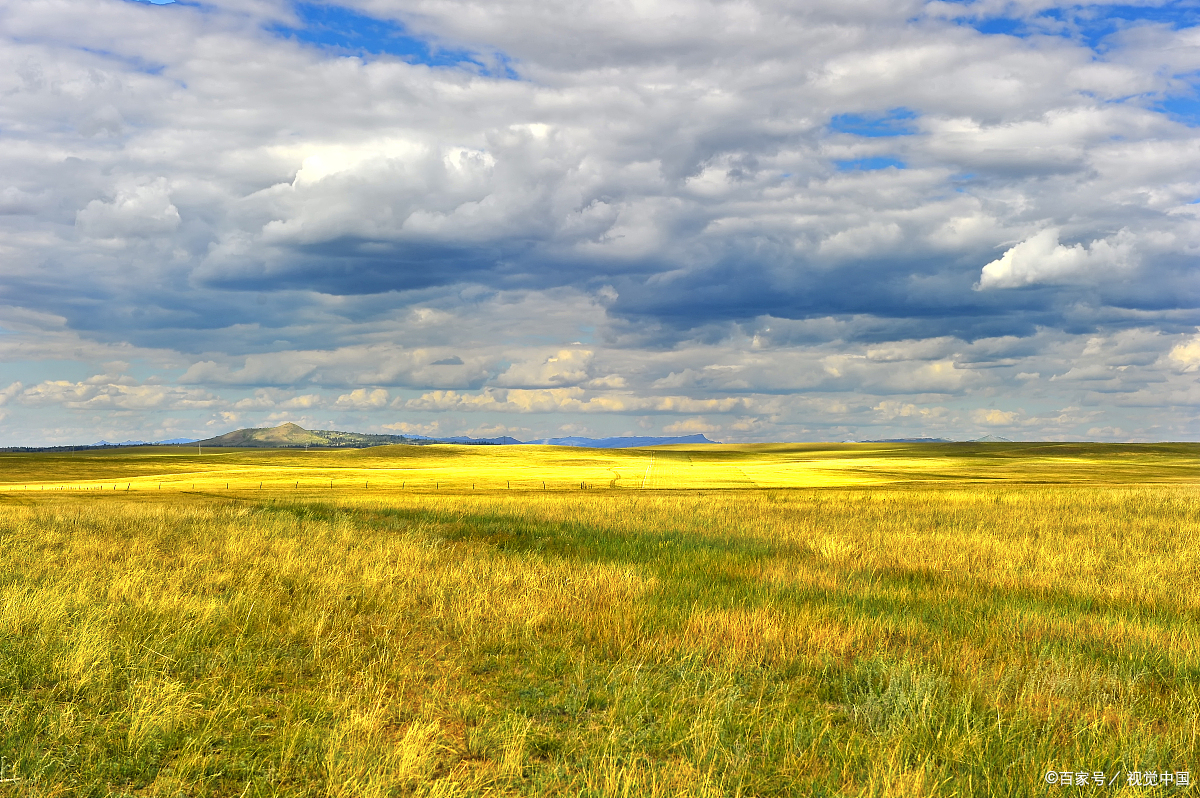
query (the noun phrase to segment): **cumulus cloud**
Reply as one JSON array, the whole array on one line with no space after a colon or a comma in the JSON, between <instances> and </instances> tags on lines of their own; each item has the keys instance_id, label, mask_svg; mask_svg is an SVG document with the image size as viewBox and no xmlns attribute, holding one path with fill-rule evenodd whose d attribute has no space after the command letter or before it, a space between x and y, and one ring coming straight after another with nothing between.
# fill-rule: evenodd
<instances>
[{"instance_id":1,"label":"cumulus cloud","mask_svg":"<svg viewBox=\"0 0 1200 798\"><path fill-rule=\"evenodd\" d=\"M1052 221L1080 200L1079 180L1107 185L1120 163L1110 157L1155 126L1143 107L1115 102L1132 91L1116 74L1140 77L1142 92L1168 85L1127 64L1111 63L1104 77L1095 72L1093 53L1066 40L1033 46L1016 39L978 36L899 7L848 17L816 5L788 12L767 3L751 3L732 16L724 4L686 4L664 26L652 12L653 47L630 15L603 6L559 15L511 1L486 14L462 3L395 6L382 2L361 7L369 14L406 23L439 40L457 40L481 57L498 47L535 80L517 82L378 58L366 62L273 39L252 26L289 17L281 8L258 18L214 13L105 5L96 12L96 50L163 64L159 76L128 71L117 61L79 55L87 33L59 31L33 8L13 11L13 29L74 50L50 68L45 50L26 49L14 90L33 120L55 121L41 97L48 85L69 85L99 116L152 117L151 127L109 124L135 162L75 184L99 194L83 201L75 219L81 231L100 240L156 237L192 285L276 291L285 286L347 295L515 280L537 287L588 282L601 270L614 312L636 315L647 309L688 327L702 313L776 312L804 296L869 311L910 301L885 278L872 293L839 292L844 276L820 269L870 258L876 274L938 273L962 256L1003 241L1031 215ZM1022 202L996 203L968 189L946 200L946 167L990 168ZM898 135L877 138L831 119L886 115L889 106L908 106L913 119ZM250 82L207 50L265 52L264 73ZM1035 154L1065 181L1043 193L1022 182ZM835 164L889 153L908 168L839 172ZM736 263L743 279L719 304L702 301ZM97 167L112 166L110 154L89 139L71 143ZM221 96L176 91L180 80L221 85ZM259 126L275 122L295 132L286 143L258 135ZM749 93L746 82L754 64L774 72ZM218 113L231 102L257 110L236 121ZM659 87L656 103L639 102L643 75ZM1080 104L1079 91L1115 100L1099 107ZM164 156L152 148L174 131L177 140ZM1045 79L1046 73L1076 75L1069 87ZM397 97L364 107L362 97Z\"/></svg>"},{"instance_id":2,"label":"cumulus cloud","mask_svg":"<svg viewBox=\"0 0 1200 798\"><path fill-rule=\"evenodd\" d=\"M42 382L21 391L18 398L21 403L32 407L55 406L78 410L172 410L216 408L224 403L206 391L159 385L137 385L55 380Z\"/></svg>"},{"instance_id":3,"label":"cumulus cloud","mask_svg":"<svg viewBox=\"0 0 1200 798\"><path fill-rule=\"evenodd\" d=\"M316 394L305 394L290 398L276 404L275 407L283 409L310 409L318 407L322 404L322 398Z\"/></svg>"},{"instance_id":4,"label":"cumulus cloud","mask_svg":"<svg viewBox=\"0 0 1200 798\"><path fill-rule=\"evenodd\" d=\"M911 418L916 420L925 419L936 419L946 416L949 412L947 408L938 406L932 407L919 407L912 403L906 403L893 400L886 400L873 407L881 419L888 421L899 418Z\"/></svg>"},{"instance_id":5,"label":"cumulus cloud","mask_svg":"<svg viewBox=\"0 0 1200 798\"><path fill-rule=\"evenodd\" d=\"M345 386L365 383L422 387L440 386L467 387L479 382L487 372L487 358L474 358L468 362L456 357L435 359L434 354L424 348L410 349L389 344L377 344L365 346L350 346L327 350L288 350L269 355L249 355L242 358L224 357L222 361L204 360L191 364L178 380L186 384L219 384L239 386L272 385L284 387L305 384Z\"/></svg>"},{"instance_id":6,"label":"cumulus cloud","mask_svg":"<svg viewBox=\"0 0 1200 798\"><path fill-rule=\"evenodd\" d=\"M21 382L14 382L0 392L0 406L4 405L14 397L21 393L23 386Z\"/></svg>"},{"instance_id":7,"label":"cumulus cloud","mask_svg":"<svg viewBox=\"0 0 1200 798\"><path fill-rule=\"evenodd\" d=\"M1134 261L1130 236L1123 231L1111 240L1101 239L1093 241L1086 247L1079 243L1069 246L1059 243L1060 229L1050 228L1042 231L1007 250L1002 257L984 266L978 285L979 289L1013 288L1040 283L1049 283L1079 278L1103 279L1113 272L1129 268Z\"/></svg>"},{"instance_id":8,"label":"cumulus cloud","mask_svg":"<svg viewBox=\"0 0 1200 798\"><path fill-rule=\"evenodd\" d=\"M441 433L441 423L437 419L426 423L398 422L382 425L382 429L391 432L398 433L404 435L420 435L428 437L434 437Z\"/></svg>"},{"instance_id":9,"label":"cumulus cloud","mask_svg":"<svg viewBox=\"0 0 1200 798\"><path fill-rule=\"evenodd\" d=\"M519 439L530 437L531 428L514 426L497 423L491 423L468 428L462 433L471 437L482 437L491 438L508 436Z\"/></svg>"},{"instance_id":10,"label":"cumulus cloud","mask_svg":"<svg viewBox=\"0 0 1200 798\"><path fill-rule=\"evenodd\" d=\"M651 412L672 413L729 412L750 407L752 402L749 398L731 397L700 399L684 396L640 396L632 394L600 393L589 395L580 387L573 388L488 390L478 394L464 394L453 391L437 391L426 393L403 404L404 409L424 411L489 411L529 413L571 412L594 413L618 413Z\"/></svg>"},{"instance_id":11,"label":"cumulus cloud","mask_svg":"<svg viewBox=\"0 0 1200 798\"><path fill-rule=\"evenodd\" d=\"M564 385L575 385L588 379L593 352L588 350L573 350L563 349L539 362L528 362L514 364L496 378L495 384L499 386L526 387L548 387Z\"/></svg>"},{"instance_id":12,"label":"cumulus cloud","mask_svg":"<svg viewBox=\"0 0 1200 798\"><path fill-rule=\"evenodd\" d=\"M1176 345L1171 350L1169 356L1171 361L1179 365L1181 369L1187 372L1193 372L1200 368L1200 334L1186 341Z\"/></svg>"},{"instance_id":13,"label":"cumulus cloud","mask_svg":"<svg viewBox=\"0 0 1200 798\"><path fill-rule=\"evenodd\" d=\"M299 409L309 409L317 407L323 404L322 396L315 394L293 395L292 392L273 388L263 388L255 390L252 396L246 397L233 402L231 406L234 410Z\"/></svg>"},{"instance_id":14,"label":"cumulus cloud","mask_svg":"<svg viewBox=\"0 0 1200 798\"><path fill-rule=\"evenodd\" d=\"M362 410L379 409L387 406L390 397L388 391L382 388L370 389L360 388L338 397L335 403L335 407L346 409Z\"/></svg>"},{"instance_id":15,"label":"cumulus cloud","mask_svg":"<svg viewBox=\"0 0 1200 798\"><path fill-rule=\"evenodd\" d=\"M251 385L273 384L292 385L302 381L311 374L314 369L313 364L302 362L290 362L284 357L251 356L246 359L242 368L236 370L228 365L209 360L192 364L180 378L180 382L187 384L212 384L217 383Z\"/></svg>"},{"instance_id":16,"label":"cumulus cloud","mask_svg":"<svg viewBox=\"0 0 1200 798\"><path fill-rule=\"evenodd\" d=\"M670 434L677 435L684 435L700 433L713 432L720 428L710 423L704 417L694 417L685 419L669 424L663 426L663 431Z\"/></svg>"},{"instance_id":17,"label":"cumulus cloud","mask_svg":"<svg viewBox=\"0 0 1200 798\"><path fill-rule=\"evenodd\" d=\"M988 426L1011 426L1017 423L1021 415L1018 411L1005 411L992 408L979 408L972 411L971 416L972 420L976 423Z\"/></svg>"},{"instance_id":18,"label":"cumulus cloud","mask_svg":"<svg viewBox=\"0 0 1200 798\"><path fill-rule=\"evenodd\" d=\"M321 409L313 424L380 409L445 414L441 426L501 424L485 414L537 414L551 431L582 413L618 432L643 421L661 427L722 413L748 437L834 437L924 424L966 430L973 409L1002 400L1024 407L1098 403L1111 420L1033 416L1048 434L1119 429L1124 436L1195 435L1195 346L1200 240L1200 124L1171 101L1189 95L1198 66L1190 20L1126 5L1106 27L1106 8L1002 3L669 2L647 4L440 0L347 0L335 9L407 32L419 55L399 57L384 43L315 44L309 5L263 2L154 5L107 0L4 7L1 53L0 251L6 307L0 309L0 353L23 385L6 405L9 434L53 428L57 409L119 413L192 412L192 425L260 423L271 413ZM1015 35L992 35L981 22L1000 18ZM1125 404L1162 409L1131 421Z\"/></svg>"},{"instance_id":19,"label":"cumulus cloud","mask_svg":"<svg viewBox=\"0 0 1200 798\"><path fill-rule=\"evenodd\" d=\"M120 189L112 201L92 200L76 214L76 224L87 235L98 238L148 237L175 232L181 221L178 209L171 202L166 180L159 178L146 184Z\"/></svg>"}]
</instances>

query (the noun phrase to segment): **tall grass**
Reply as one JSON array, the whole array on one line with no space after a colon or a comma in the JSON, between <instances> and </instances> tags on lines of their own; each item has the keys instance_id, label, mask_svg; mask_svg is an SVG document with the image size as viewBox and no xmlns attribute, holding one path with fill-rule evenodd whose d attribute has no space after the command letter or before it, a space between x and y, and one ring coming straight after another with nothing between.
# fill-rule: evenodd
<instances>
[{"instance_id":1,"label":"tall grass","mask_svg":"<svg viewBox=\"0 0 1200 798\"><path fill-rule=\"evenodd\" d=\"M329 499L268 495L246 499L82 493L0 506L0 747L13 795L586 795L1042 795L1047 771L1197 771L1200 712L1200 492L1191 487L1007 486L703 492L458 493L360 492Z\"/></svg>"}]
</instances>

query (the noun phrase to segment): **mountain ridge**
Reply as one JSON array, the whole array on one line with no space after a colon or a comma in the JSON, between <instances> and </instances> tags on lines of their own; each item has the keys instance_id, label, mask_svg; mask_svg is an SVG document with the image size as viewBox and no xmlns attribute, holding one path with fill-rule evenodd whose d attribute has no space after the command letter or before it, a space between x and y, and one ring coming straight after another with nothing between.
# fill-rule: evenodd
<instances>
[{"instance_id":1,"label":"mountain ridge","mask_svg":"<svg viewBox=\"0 0 1200 798\"><path fill-rule=\"evenodd\" d=\"M406 444L419 445L420 441L408 437L384 434L358 433L329 430L308 430L292 422L286 422L275 427L267 428L244 428L196 442L198 446L240 448L363 448L381 445Z\"/></svg>"},{"instance_id":2,"label":"mountain ridge","mask_svg":"<svg viewBox=\"0 0 1200 798\"><path fill-rule=\"evenodd\" d=\"M435 438L424 436L410 436L325 430L307 430L291 422L286 422L276 427L268 428L245 428L195 442L197 446L240 448L364 448L382 445L425 445L437 443L454 443L466 445L511 445L532 444L597 448L631 448L660 445L683 444L714 444L702 434L682 436L632 436L599 438L573 437L546 438L524 442L508 436L493 438L472 438L468 436L450 436Z\"/></svg>"}]
</instances>

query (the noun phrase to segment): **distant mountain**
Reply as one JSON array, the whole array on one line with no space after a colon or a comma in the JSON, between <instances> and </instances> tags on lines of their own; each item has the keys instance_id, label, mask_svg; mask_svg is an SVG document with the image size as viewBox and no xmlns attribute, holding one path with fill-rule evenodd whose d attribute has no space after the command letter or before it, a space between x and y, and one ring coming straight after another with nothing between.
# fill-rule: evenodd
<instances>
[{"instance_id":1,"label":"distant mountain","mask_svg":"<svg viewBox=\"0 0 1200 798\"><path fill-rule=\"evenodd\" d=\"M508 445L521 444L523 442L509 436L505 436L494 438L472 438L468 436L452 436L454 437L438 438L435 442L450 443L456 443L476 445Z\"/></svg>"},{"instance_id":2,"label":"distant mountain","mask_svg":"<svg viewBox=\"0 0 1200 798\"><path fill-rule=\"evenodd\" d=\"M398 444L421 445L444 443L471 445L506 445L531 444L591 448L629 448L681 444L716 444L702 434L679 436L632 436L597 438L573 436L538 439L524 442L509 436L490 438L474 438L467 436L432 437L416 435L411 436L321 430L307 430L291 422L271 428L246 428L204 440L176 438L151 442L129 440L114 444L102 440L83 448L96 447L197 444L203 447L258 448L359 448ZM925 437L909 437L860 441L864 443L952 443L952 439ZM988 435L967 442L1013 442L1009 439L994 435Z\"/></svg>"},{"instance_id":3,"label":"distant mountain","mask_svg":"<svg viewBox=\"0 0 1200 798\"><path fill-rule=\"evenodd\" d=\"M384 445L423 445L437 443L454 443L472 445L489 445L516 444L521 442L510 437L479 439L463 436L442 438L321 430L308 430L289 422L273 428L246 428L201 441L189 441L200 446L242 448L296 448L305 447L328 448L363 448Z\"/></svg>"},{"instance_id":4,"label":"distant mountain","mask_svg":"<svg viewBox=\"0 0 1200 798\"><path fill-rule=\"evenodd\" d=\"M572 437L548 438L530 441L528 443L535 444L597 448L631 448L651 446L679 444L711 444L718 443L708 439L702 434L668 437L654 437L640 436L600 438Z\"/></svg>"},{"instance_id":5,"label":"distant mountain","mask_svg":"<svg viewBox=\"0 0 1200 798\"><path fill-rule=\"evenodd\" d=\"M294 448L307 447L330 448L359 448L382 445L416 443L415 439L392 435L320 430L307 430L293 423L288 422L273 428L247 428L195 442L202 447L263 448Z\"/></svg>"},{"instance_id":6,"label":"distant mountain","mask_svg":"<svg viewBox=\"0 0 1200 798\"><path fill-rule=\"evenodd\" d=\"M417 445L440 443L453 443L471 445L516 445L524 442L508 436L489 438L474 438L467 436L454 436L435 438L423 436L407 436L316 430L307 430L293 423L286 423L274 428L246 428L201 441L190 441L203 447L260 448L290 448L307 447L330 448L360 448L382 445L404 444ZM526 442L536 444L598 448L624 448L676 444L713 444L702 434L667 437L614 437L597 439L582 437L549 438Z\"/></svg>"},{"instance_id":7,"label":"distant mountain","mask_svg":"<svg viewBox=\"0 0 1200 798\"><path fill-rule=\"evenodd\" d=\"M456 436L437 438L416 435L418 436L409 436L410 440L428 443L455 443L471 445L507 445L520 444L524 442L508 436L492 438L472 438L468 436Z\"/></svg>"}]
</instances>

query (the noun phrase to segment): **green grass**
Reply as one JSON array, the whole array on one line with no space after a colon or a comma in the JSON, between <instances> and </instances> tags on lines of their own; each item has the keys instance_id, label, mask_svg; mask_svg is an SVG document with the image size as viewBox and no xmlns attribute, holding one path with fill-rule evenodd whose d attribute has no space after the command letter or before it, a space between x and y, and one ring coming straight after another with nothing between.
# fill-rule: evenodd
<instances>
[{"instance_id":1,"label":"green grass","mask_svg":"<svg viewBox=\"0 0 1200 798\"><path fill-rule=\"evenodd\" d=\"M128 492L12 490L0 496L0 780L0 795L631 795L1028 795L1119 792L1117 788L1048 786L1046 771L1146 771L1197 771L1200 715L1200 492L1188 477L1196 446L1059 450L1037 453L976 446L976 454L942 447L734 449L656 453L659 489L566 488L581 469L645 467L648 453L590 453L520 449L326 452L320 467L372 471L370 489L335 480L335 488L159 490L146 478L186 472L166 456L151 468L135 453L92 457L93 471L37 455L4 461L10 477L82 486L123 476L144 488ZM778 479L831 478L846 470L788 472L787 459L844 461L856 457L892 474L889 484L802 488L696 490L726 480L731 459L754 474L778 458ZM552 476L556 457L564 470L560 490L400 489L387 474L399 467L466 480L519 468ZM224 454L234 474L260 473L282 486L313 463L270 452ZM1121 788L1122 794L1174 794L1176 789Z\"/></svg>"}]
</instances>

